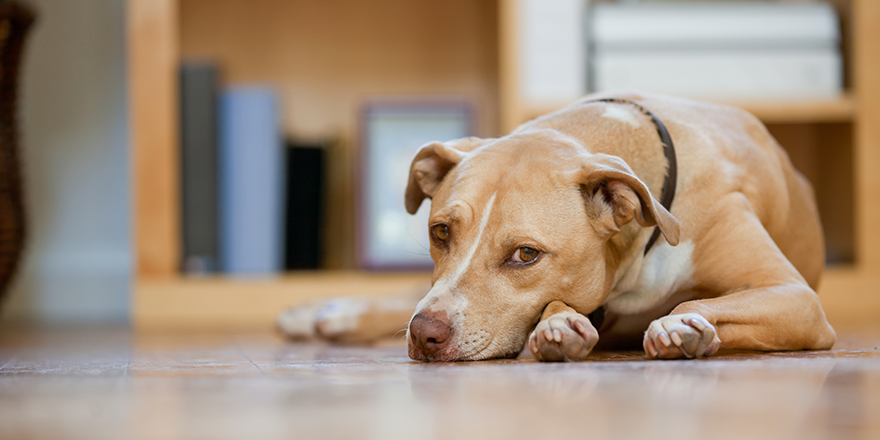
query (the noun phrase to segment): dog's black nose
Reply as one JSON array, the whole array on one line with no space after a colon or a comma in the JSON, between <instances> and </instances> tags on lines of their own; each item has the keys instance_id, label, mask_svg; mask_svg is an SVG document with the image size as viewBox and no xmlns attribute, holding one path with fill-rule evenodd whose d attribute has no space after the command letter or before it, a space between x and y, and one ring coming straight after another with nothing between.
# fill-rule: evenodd
<instances>
[{"instance_id":1,"label":"dog's black nose","mask_svg":"<svg viewBox=\"0 0 880 440\"><path fill-rule=\"evenodd\" d=\"M452 333L452 330L445 312L427 312L423 311L413 317L410 324L410 342L417 351L422 353L429 360L439 360L437 355L446 347Z\"/></svg>"}]
</instances>

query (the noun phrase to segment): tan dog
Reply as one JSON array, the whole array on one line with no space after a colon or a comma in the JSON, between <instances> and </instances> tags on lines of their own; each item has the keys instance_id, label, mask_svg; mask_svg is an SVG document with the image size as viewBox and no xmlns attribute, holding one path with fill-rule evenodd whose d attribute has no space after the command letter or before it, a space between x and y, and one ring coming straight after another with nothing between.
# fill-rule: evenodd
<instances>
[{"instance_id":1,"label":"tan dog","mask_svg":"<svg viewBox=\"0 0 880 440\"><path fill-rule=\"evenodd\" d=\"M431 198L431 254L435 263L432 288L418 304L408 327L409 354L412 359L438 361L486 359L517 356L526 342L538 360L584 360L594 347L623 347L641 342L649 358L691 358L711 355L720 348L762 350L830 349L836 334L827 322L815 289L824 266L824 245L812 189L759 120L740 109L633 91L600 94L518 127L511 135L496 139L467 139L426 145L413 161L406 197L406 209L413 214L425 198ZM382 304L356 299L321 318L322 305L298 318L282 314L281 328L331 326L321 333L333 338L354 340L372 314L386 313L388 324L372 324L371 335L393 333L406 310L390 317ZM653 121L630 103L586 102L605 97L625 98L646 107L666 125L675 145L679 172L670 213L656 200L663 187L668 161ZM586 316L599 309L605 311L601 326ZM644 252L655 227L662 233L657 243Z\"/></svg>"}]
</instances>

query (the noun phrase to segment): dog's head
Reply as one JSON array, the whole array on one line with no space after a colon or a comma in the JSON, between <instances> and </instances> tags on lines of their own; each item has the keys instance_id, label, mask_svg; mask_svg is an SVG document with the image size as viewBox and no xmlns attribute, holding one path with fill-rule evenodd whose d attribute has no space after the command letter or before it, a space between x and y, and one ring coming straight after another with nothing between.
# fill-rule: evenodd
<instances>
[{"instance_id":1,"label":"dog's head","mask_svg":"<svg viewBox=\"0 0 880 440\"><path fill-rule=\"evenodd\" d=\"M517 356L548 302L560 299L581 313L589 313L603 304L612 286L613 272L627 240L632 241L642 227L658 226L670 244L677 244L679 232L678 221L652 197L647 187L621 158L604 154L590 154L578 141L550 129L516 134L499 139L470 138L444 143L436 142L424 146L412 162L406 196L406 209L414 214L425 198L432 198L429 225L432 257L435 263L432 289L419 304L408 328L409 355L412 359L437 361L470 360Z\"/></svg>"}]
</instances>

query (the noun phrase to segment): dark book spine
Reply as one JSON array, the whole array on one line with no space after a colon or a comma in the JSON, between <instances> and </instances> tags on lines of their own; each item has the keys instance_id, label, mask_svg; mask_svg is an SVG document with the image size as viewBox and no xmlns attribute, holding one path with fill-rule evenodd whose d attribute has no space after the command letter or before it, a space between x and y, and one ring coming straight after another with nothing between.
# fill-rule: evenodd
<instances>
[{"instance_id":1,"label":"dark book spine","mask_svg":"<svg viewBox=\"0 0 880 440\"><path fill-rule=\"evenodd\" d=\"M184 62L180 70L180 114L182 182L182 271L189 273L209 273L218 270L218 213L217 103L218 67L209 63Z\"/></svg>"},{"instance_id":2,"label":"dark book spine","mask_svg":"<svg viewBox=\"0 0 880 440\"><path fill-rule=\"evenodd\" d=\"M287 167L285 263L285 269L319 269L322 256L321 230L323 211L324 150L321 145L301 145L290 142L287 149Z\"/></svg>"}]
</instances>

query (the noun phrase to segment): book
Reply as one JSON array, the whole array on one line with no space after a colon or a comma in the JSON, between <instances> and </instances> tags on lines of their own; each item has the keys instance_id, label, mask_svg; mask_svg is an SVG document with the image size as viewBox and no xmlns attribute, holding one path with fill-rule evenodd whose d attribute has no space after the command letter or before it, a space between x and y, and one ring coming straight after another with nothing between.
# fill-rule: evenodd
<instances>
[{"instance_id":1,"label":"book","mask_svg":"<svg viewBox=\"0 0 880 440\"><path fill-rule=\"evenodd\" d=\"M598 51L632 49L639 50L669 48L751 48L762 49L771 46L777 48L834 48L839 44L840 34L837 16L832 6L824 2L781 2L703 1L699 2L611 3L598 3L591 10L591 30L593 47Z\"/></svg>"},{"instance_id":2,"label":"book","mask_svg":"<svg viewBox=\"0 0 880 440\"><path fill-rule=\"evenodd\" d=\"M530 105L555 104L576 100L586 93L587 85L587 46L585 38L585 23L588 0L518 0L518 18L520 23L518 36L519 44L518 60L521 73L521 91L524 101Z\"/></svg>"},{"instance_id":3,"label":"book","mask_svg":"<svg viewBox=\"0 0 880 440\"><path fill-rule=\"evenodd\" d=\"M217 98L218 68L214 63L186 61L180 66L180 133L182 204L182 270L186 273L209 273L217 270L218 262L217 150L216 102Z\"/></svg>"},{"instance_id":4,"label":"book","mask_svg":"<svg viewBox=\"0 0 880 440\"><path fill-rule=\"evenodd\" d=\"M286 151L286 210L285 233L285 268L289 270L319 268L323 254L322 249L322 236L324 176L324 145L288 141Z\"/></svg>"},{"instance_id":5,"label":"book","mask_svg":"<svg viewBox=\"0 0 880 440\"><path fill-rule=\"evenodd\" d=\"M594 83L597 90L632 88L699 99L736 101L749 100L765 100L830 99L838 97L842 92L842 59L839 53L827 49L805 50L760 50L686 51L633 51L596 53L594 60Z\"/></svg>"},{"instance_id":6,"label":"book","mask_svg":"<svg viewBox=\"0 0 880 440\"><path fill-rule=\"evenodd\" d=\"M274 90L268 87L249 86L230 88L222 92L219 105L220 139L220 250L222 269L232 275L265 275L280 272L283 268L283 222L284 184L283 177L284 161L279 123L278 103Z\"/></svg>"},{"instance_id":7,"label":"book","mask_svg":"<svg viewBox=\"0 0 880 440\"><path fill-rule=\"evenodd\" d=\"M825 99L838 97L843 91L843 60L839 49L840 33L837 16L832 6L826 3L726 2L668 2L629 4L598 4L591 10L591 90L630 88L702 99L728 100Z\"/></svg>"}]
</instances>

